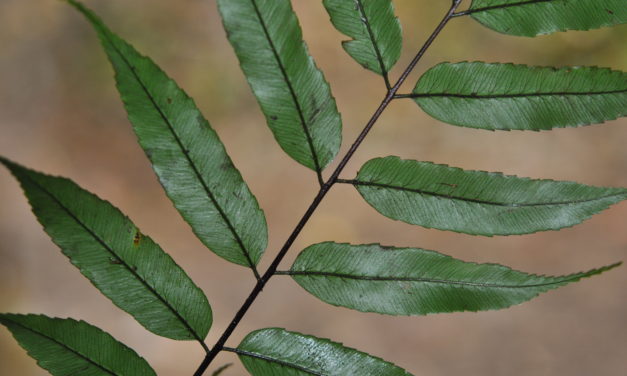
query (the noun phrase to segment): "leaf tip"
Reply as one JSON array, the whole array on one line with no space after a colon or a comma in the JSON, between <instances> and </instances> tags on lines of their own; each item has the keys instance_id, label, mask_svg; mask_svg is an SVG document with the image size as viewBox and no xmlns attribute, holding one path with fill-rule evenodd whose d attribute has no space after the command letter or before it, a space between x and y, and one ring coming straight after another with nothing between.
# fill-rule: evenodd
<instances>
[{"instance_id":1,"label":"leaf tip","mask_svg":"<svg viewBox=\"0 0 627 376\"><path fill-rule=\"evenodd\" d=\"M77 0L60 0L66 2L86 17L89 22L96 28L101 28L107 30L100 18L90 9L81 2Z\"/></svg>"}]
</instances>

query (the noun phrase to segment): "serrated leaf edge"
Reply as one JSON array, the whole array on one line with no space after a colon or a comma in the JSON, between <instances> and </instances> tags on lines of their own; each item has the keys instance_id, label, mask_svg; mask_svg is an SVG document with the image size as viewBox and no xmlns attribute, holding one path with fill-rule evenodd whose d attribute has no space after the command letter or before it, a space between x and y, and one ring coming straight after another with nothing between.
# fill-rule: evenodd
<instances>
[{"instance_id":1,"label":"serrated leaf edge","mask_svg":"<svg viewBox=\"0 0 627 376\"><path fill-rule=\"evenodd\" d=\"M18 326L23 329L42 337L64 348L80 357L111 375L117 376L117 374L83 354L78 350L74 349L66 344L45 334L28 327L7 317L10 315L28 316L29 315L13 314L8 314L4 313L0 315L0 324L3 321L7 321L14 325ZM97 329L114 341L121 344L141 359L146 360L134 351L134 350L120 342L108 333L83 320L77 320L70 318L65 318L51 317L39 314L41 315L32 315L38 317L45 317L46 319L57 320L68 320L81 325L87 325ZM34 357L31 351L27 350L28 355L32 358L35 359L37 363L41 368L46 369L42 364L42 361Z\"/></svg>"},{"instance_id":2,"label":"serrated leaf edge","mask_svg":"<svg viewBox=\"0 0 627 376\"><path fill-rule=\"evenodd\" d=\"M270 327L256 330L248 334L242 341L243 343L256 334L266 331L280 331L289 334L311 339L333 345L339 346L344 349L362 354L372 359L379 361L388 365L396 367L401 370L405 371L406 376L413 376L404 369L392 363L381 358L351 347L345 346L342 342L338 342L325 338L318 337L284 329L279 327ZM264 355L245 350L241 350L239 347L236 349L227 349L230 350L244 351L250 354L249 356L254 357L254 355ZM328 376L330 375L317 373L302 367L302 370L306 372L308 371L312 374L318 376ZM292 367L293 369L300 366ZM273 358L267 357L273 359Z\"/></svg>"},{"instance_id":3,"label":"serrated leaf edge","mask_svg":"<svg viewBox=\"0 0 627 376\"><path fill-rule=\"evenodd\" d=\"M549 179L534 179L526 177L519 177L515 175L508 175L498 172L492 172L480 170L466 170L461 168L450 166L447 164L440 164L432 162L403 159L397 156L382 157L374 158L365 163L362 168L371 161L388 158L395 158L402 161L408 161L428 163L453 169L460 170L466 172L476 172L508 178L513 178L530 181L528 180L547 182L553 182L581 184L573 181L560 181ZM559 230L573 227L586 221L591 218L596 214L611 207L618 203L613 203L600 210L595 212L590 215L581 217L580 221L569 226L563 226L552 228L548 228L547 230ZM492 234L474 233L456 230L447 230L442 231L451 231L474 236L484 236L488 237L499 236L509 236L505 234ZM623 188L623 192L589 200L585 200L580 202L590 202L607 198L624 195L627 200L627 189ZM522 233L510 234L508 235L519 235L537 233L545 230L537 230L535 231ZM418 226L430 229L440 229L436 227L421 224ZM365 195L361 193L357 187L359 184L353 184L356 189L363 198L367 202ZM402 220L389 217L384 215L385 217L398 222L408 223ZM567 203L558 203L554 204L546 204L546 206L557 205L570 205ZM344 181L349 184L360 181L356 179ZM511 207L524 207L523 205L519 205ZM369 204L375 211L380 212L375 208ZM410 191L401 187L400 190ZM446 199L457 200L454 198L448 198ZM599 188L610 188L608 187L596 187ZM575 204L575 201L569 204ZM362 171L360 170L357 175Z\"/></svg>"},{"instance_id":4,"label":"serrated leaf edge","mask_svg":"<svg viewBox=\"0 0 627 376\"><path fill-rule=\"evenodd\" d=\"M357 245L349 243L338 243L331 241L327 241L314 244L304 249L301 254L305 252L312 247L329 244L355 246L377 246L391 252L398 250L410 250L415 249L445 257L445 258L460 261L473 266L491 266L526 274L531 278L566 278L562 280L549 283L528 285L512 286L500 286L489 284L451 283L445 280L421 279L401 279L392 277L388 280L380 279L380 281L403 281L433 283L454 284L475 287L510 288L529 288L547 286L553 286L546 291L542 291L535 294L528 299L519 303L513 304L500 308L493 308L477 310L468 309L449 312L447 313L460 312L473 312L496 311L524 304L528 301L537 297L542 294L571 283L575 282L598 275L621 266L624 263L621 261L608 265L586 271L577 272L566 275L558 276L552 276L544 274L538 274L522 272L500 264L494 263L481 263L464 261L439 252L420 248L385 246L378 243L361 244ZM324 301L326 303L336 307L348 309L366 313L382 313L372 310L355 308ZM277 273L287 275L293 278L297 284L301 285L293 276L303 275L308 276L314 273L289 270L290 271ZM332 273L321 272L317 275L323 277L330 276L328 277L346 278L341 276L331 275ZM425 316L439 314L443 312L430 312L425 314L413 314L409 316ZM375 279L359 278L347 278L345 279L370 280L376 281ZM387 314L394 316L408 316L400 314Z\"/></svg>"},{"instance_id":5,"label":"serrated leaf edge","mask_svg":"<svg viewBox=\"0 0 627 376\"><path fill-rule=\"evenodd\" d=\"M189 332L195 340L202 342L202 338L170 303L163 297L158 292L149 282L142 277L123 259L103 240L83 223L59 200L50 192L28 176L23 176L55 202L73 219L82 227L109 253L114 257L138 280L160 301L174 314ZM80 189L92 195L103 203L119 211L123 218L131 223L133 223L130 219L112 204L108 201L91 192L85 190L71 180L65 177L41 173L20 165L0 156L0 163L6 165L22 186L22 182L13 168L26 170L26 174L33 173L40 174L50 178L66 180ZM31 210L53 242L62 250L64 249L48 231L48 227L39 221L39 216L37 216L31 204ZM77 265L70 257L66 255L72 264L86 277L84 273L85 269ZM134 315L116 302L110 299L113 304L124 311L135 317ZM181 268L168 253L162 251L166 257L168 257L176 267ZM150 239L155 245L161 249L156 242L146 235L141 235ZM89 278L90 283L100 291L100 288ZM144 324L140 322L140 324L150 331ZM195 288L201 291L198 287L194 284ZM203 292L202 296L206 298Z\"/></svg>"}]
</instances>

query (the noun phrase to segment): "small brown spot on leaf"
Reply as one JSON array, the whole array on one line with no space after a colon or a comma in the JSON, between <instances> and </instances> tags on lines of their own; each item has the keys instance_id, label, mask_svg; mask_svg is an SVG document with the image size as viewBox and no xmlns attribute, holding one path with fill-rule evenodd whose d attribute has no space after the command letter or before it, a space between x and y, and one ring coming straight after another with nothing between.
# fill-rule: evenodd
<instances>
[{"instance_id":1,"label":"small brown spot on leaf","mask_svg":"<svg viewBox=\"0 0 627 376\"><path fill-rule=\"evenodd\" d=\"M500 217L502 215L508 215L515 211L517 208L513 207L515 208L509 208L505 210L499 212L496 216L496 217Z\"/></svg>"},{"instance_id":2,"label":"small brown spot on leaf","mask_svg":"<svg viewBox=\"0 0 627 376\"><path fill-rule=\"evenodd\" d=\"M220 166L220 168L222 171L226 171L234 167L230 161L224 161Z\"/></svg>"},{"instance_id":3,"label":"small brown spot on leaf","mask_svg":"<svg viewBox=\"0 0 627 376\"><path fill-rule=\"evenodd\" d=\"M109 259L110 264L114 264L118 265L123 263L117 258L112 257L110 258Z\"/></svg>"},{"instance_id":4,"label":"small brown spot on leaf","mask_svg":"<svg viewBox=\"0 0 627 376\"><path fill-rule=\"evenodd\" d=\"M172 98L167 98L167 102L168 104L172 104Z\"/></svg>"},{"instance_id":5,"label":"small brown spot on leaf","mask_svg":"<svg viewBox=\"0 0 627 376\"><path fill-rule=\"evenodd\" d=\"M199 126L203 128L206 127L207 123L207 121L203 116L202 114L199 114L196 119Z\"/></svg>"},{"instance_id":6,"label":"small brown spot on leaf","mask_svg":"<svg viewBox=\"0 0 627 376\"><path fill-rule=\"evenodd\" d=\"M278 120L278 116L274 115L272 115L271 114L270 119L274 121Z\"/></svg>"},{"instance_id":7,"label":"small brown spot on leaf","mask_svg":"<svg viewBox=\"0 0 627 376\"><path fill-rule=\"evenodd\" d=\"M139 246L139 244L142 238L142 235L140 231L138 230L137 229L133 238L133 243L135 247Z\"/></svg>"}]
</instances>

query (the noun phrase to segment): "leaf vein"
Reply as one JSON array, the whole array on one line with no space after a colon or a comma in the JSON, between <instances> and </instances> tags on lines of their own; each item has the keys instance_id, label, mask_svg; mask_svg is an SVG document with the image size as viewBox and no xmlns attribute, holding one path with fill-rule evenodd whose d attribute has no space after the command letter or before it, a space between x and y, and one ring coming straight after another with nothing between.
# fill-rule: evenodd
<instances>
[{"instance_id":1,"label":"leaf vein","mask_svg":"<svg viewBox=\"0 0 627 376\"><path fill-rule=\"evenodd\" d=\"M372 276L354 275L350 274L318 271L289 271L276 274L284 274L292 276L310 276L329 277L380 282L419 282L439 284L461 285L466 286L511 289L528 288L541 287L559 284L571 282L581 278L581 276L577 275L551 282L523 285L505 285L493 283L488 283L448 280L416 277Z\"/></svg>"},{"instance_id":2,"label":"leaf vein","mask_svg":"<svg viewBox=\"0 0 627 376\"><path fill-rule=\"evenodd\" d=\"M419 98L442 97L462 98L469 99L505 99L509 98L553 96L577 96L600 95L606 95L627 93L627 89L622 89L620 90L592 92L547 92L529 93L507 94L496 94L492 95L470 94L444 93L414 93L407 95L400 95L396 98Z\"/></svg>"},{"instance_id":3,"label":"leaf vein","mask_svg":"<svg viewBox=\"0 0 627 376\"><path fill-rule=\"evenodd\" d=\"M458 200L473 203L506 207L530 207L556 205L567 205L591 202L603 199L627 195L627 192L614 193L590 199L550 202L520 203L511 203L490 201L450 195L413 188L409 188L380 183L359 181L360 180L337 180L341 183L351 184L357 186L369 186L390 189L410 192L442 198L449 199Z\"/></svg>"},{"instance_id":4,"label":"leaf vein","mask_svg":"<svg viewBox=\"0 0 627 376\"><path fill-rule=\"evenodd\" d=\"M369 19L365 11L364 6L362 0L355 0L357 4L358 9L360 13L363 18L363 21L366 27L367 32L373 46L377 60L379 63L381 71L385 81L386 86L389 90L391 87L387 70L384 63L382 55L377 42L374 35Z\"/></svg>"}]
</instances>

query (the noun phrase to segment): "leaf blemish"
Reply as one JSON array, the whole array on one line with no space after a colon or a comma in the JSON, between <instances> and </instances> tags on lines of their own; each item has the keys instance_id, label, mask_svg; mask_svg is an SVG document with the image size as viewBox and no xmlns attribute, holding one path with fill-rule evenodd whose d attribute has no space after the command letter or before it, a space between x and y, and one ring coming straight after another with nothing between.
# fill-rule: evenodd
<instances>
[{"instance_id":1,"label":"leaf blemish","mask_svg":"<svg viewBox=\"0 0 627 376\"><path fill-rule=\"evenodd\" d=\"M111 257L110 257L109 260L110 264L114 264L118 265L123 263L117 258Z\"/></svg>"},{"instance_id":2,"label":"leaf blemish","mask_svg":"<svg viewBox=\"0 0 627 376\"><path fill-rule=\"evenodd\" d=\"M199 114L197 117L197 121L199 126L202 128L204 128L208 126L206 119L201 115L203 114Z\"/></svg>"},{"instance_id":3,"label":"leaf blemish","mask_svg":"<svg viewBox=\"0 0 627 376\"><path fill-rule=\"evenodd\" d=\"M223 171L226 171L234 167L230 161L225 161L220 165L220 169Z\"/></svg>"},{"instance_id":4,"label":"leaf blemish","mask_svg":"<svg viewBox=\"0 0 627 376\"><path fill-rule=\"evenodd\" d=\"M139 246L140 240L141 242L142 235L140 231L138 230L137 229L133 238L133 243L135 247Z\"/></svg>"}]
</instances>

